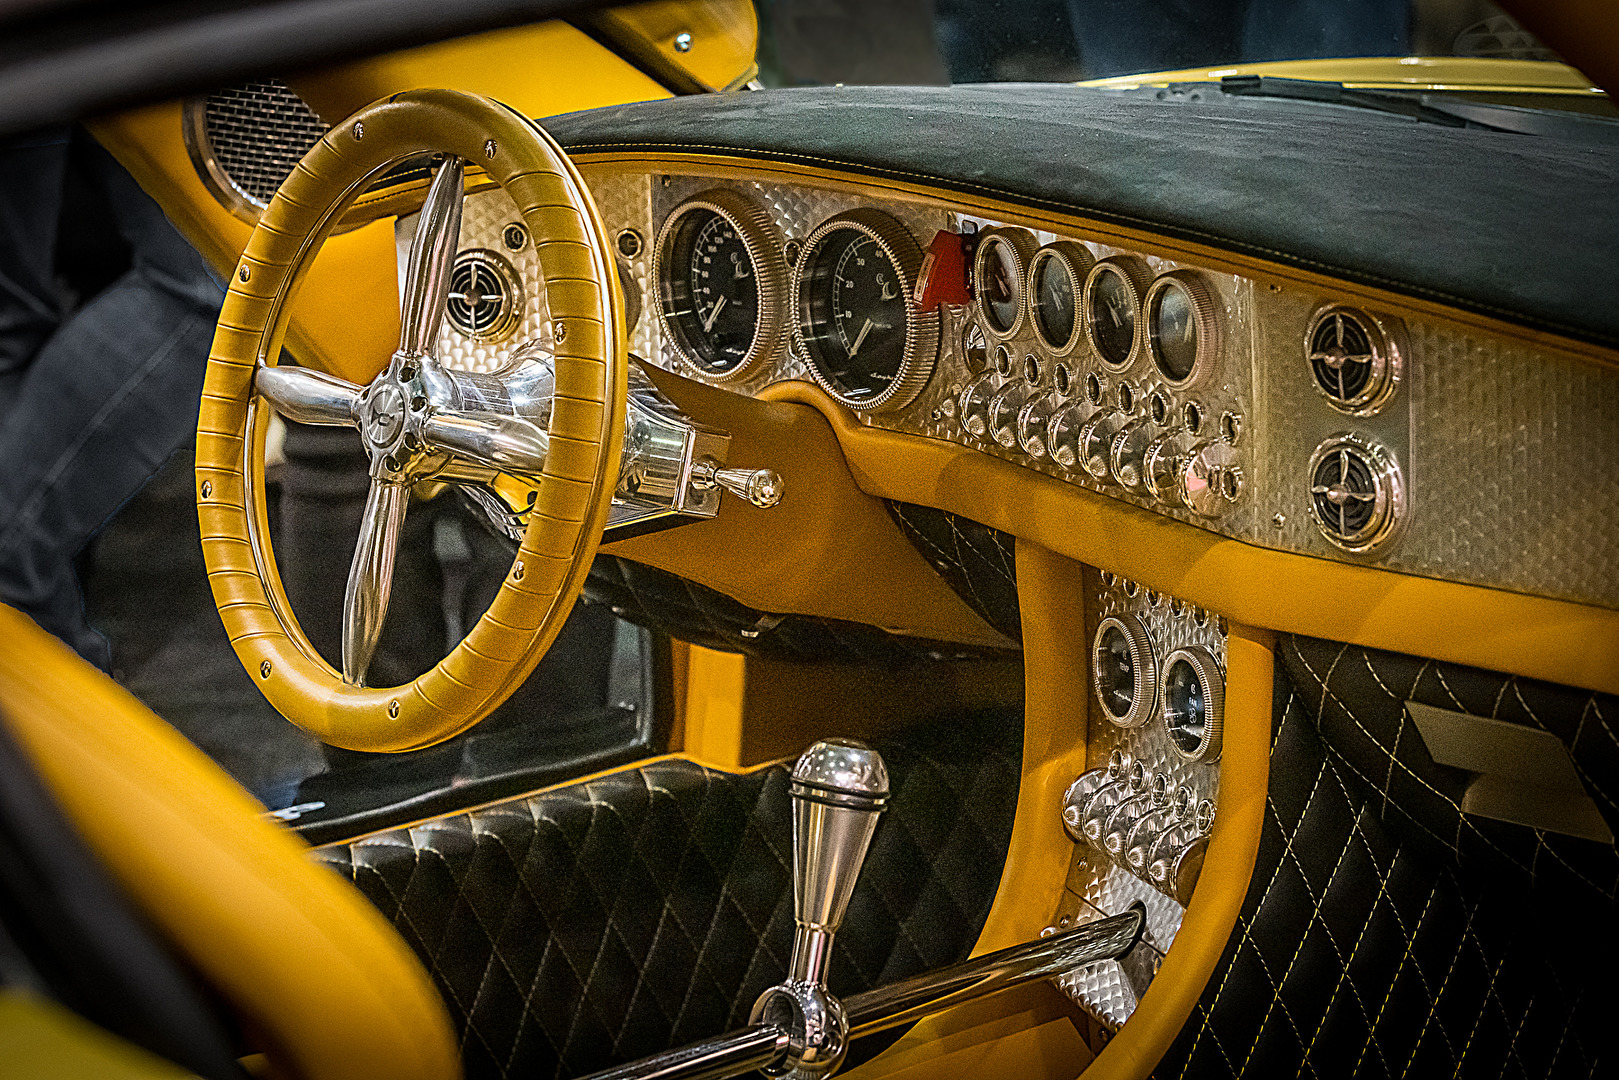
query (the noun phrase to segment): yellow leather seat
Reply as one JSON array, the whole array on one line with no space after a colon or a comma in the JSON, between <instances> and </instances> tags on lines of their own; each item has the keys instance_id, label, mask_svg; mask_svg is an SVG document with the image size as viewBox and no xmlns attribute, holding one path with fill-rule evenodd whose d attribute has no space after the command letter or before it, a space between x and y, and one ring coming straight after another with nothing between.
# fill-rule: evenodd
<instances>
[{"instance_id":1,"label":"yellow leather seat","mask_svg":"<svg viewBox=\"0 0 1619 1080\"><path fill-rule=\"evenodd\" d=\"M263 818L263 808L201 752L107 677L12 608L0 606L0 716L93 851L149 920L241 1016L279 1074L311 1080L453 1080L462 1074L453 1025L426 970L394 930L350 884L306 859L307 848L295 835Z\"/></svg>"}]
</instances>

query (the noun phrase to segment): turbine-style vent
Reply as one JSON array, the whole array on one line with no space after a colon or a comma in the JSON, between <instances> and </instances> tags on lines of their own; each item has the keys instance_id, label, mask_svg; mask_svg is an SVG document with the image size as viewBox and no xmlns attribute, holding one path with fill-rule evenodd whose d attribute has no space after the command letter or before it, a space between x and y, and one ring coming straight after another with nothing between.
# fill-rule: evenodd
<instances>
[{"instance_id":1,"label":"turbine-style vent","mask_svg":"<svg viewBox=\"0 0 1619 1080\"><path fill-rule=\"evenodd\" d=\"M1332 437L1317 448L1310 462L1311 516L1329 543L1351 552L1365 552L1387 540L1403 518L1405 501L1401 474L1395 461L1379 446L1351 433Z\"/></svg>"},{"instance_id":2,"label":"turbine-style vent","mask_svg":"<svg viewBox=\"0 0 1619 1080\"><path fill-rule=\"evenodd\" d=\"M1311 323L1306 342L1306 352L1317 389L1335 409L1357 415L1369 415L1377 411L1393 393L1399 379L1399 355L1377 321L1363 312L1342 306L1332 306L1318 312Z\"/></svg>"},{"instance_id":3,"label":"turbine-style vent","mask_svg":"<svg viewBox=\"0 0 1619 1080\"><path fill-rule=\"evenodd\" d=\"M486 249L461 252L453 266L447 305L447 316L453 328L462 335L480 342L494 342L509 336L517 324L521 305L521 295L516 272L497 254Z\"/></svg>"}]
</instances>

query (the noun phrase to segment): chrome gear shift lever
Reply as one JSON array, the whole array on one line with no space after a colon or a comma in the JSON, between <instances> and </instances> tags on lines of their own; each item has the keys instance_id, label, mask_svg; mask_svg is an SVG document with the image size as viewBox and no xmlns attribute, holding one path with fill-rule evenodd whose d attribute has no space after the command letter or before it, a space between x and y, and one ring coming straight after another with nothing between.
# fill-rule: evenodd
<instances>
[{"instance_id":1,"label":"chrome gear shift lever","mask_svg":"<svg viewBox=\"0 0 1619 1080\"><path fill-rule=\"evenodd\" d=\"M848 1044L848 1026L842 1005L826 991L826 975L832 943L843 919L879 818L888 801L888 775L880 754L857 741L837 739L818 742L801 756L792 773L795 922L795 940L786 983L766 991L754 1005L749 1023L773 1023L790 1032L789 1050L778 1065L762 1069L767 1075L802 1080L827 1076L840 1065Z\"/></svg>"}]
</instances>

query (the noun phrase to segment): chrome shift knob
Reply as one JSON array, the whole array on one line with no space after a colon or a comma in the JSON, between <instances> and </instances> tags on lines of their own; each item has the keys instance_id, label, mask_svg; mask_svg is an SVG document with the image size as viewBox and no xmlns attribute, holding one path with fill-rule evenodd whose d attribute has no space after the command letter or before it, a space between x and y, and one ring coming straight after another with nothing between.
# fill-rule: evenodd
<instances>
[{"instance_id":1,"label":"chrome shift knob","mask_svg":"<svg viewBox=\"0 0 1619 1080\"><path fill-rule=\"evenodd\" d=\"M826 971L833 939L841 924L878 821L888 799L888 775L880 754L857 741L837 739L818 742L800 757L792 773L795 928L794 945L786 982L764 992L752 1008L750 1024L772 1023L789 1033L788 1049L780 1062L760 1068L766 1075L790 1080L819 1080L836 1071L848 1047L848 1023L841 1003L826 990Z\"/></svg>"},{"instance_id":2,"label":"chrome shift knob","mask_svg":"<svg viewBox=\"0 0 1619 1080\"><path fill-rule=\"evenodd\" d=\"M843 918L881 813L888 803L888 774L879 753L854 740L833 739L817 743L801 756L792 773L795 918L797 929L789 978L824 985L824 968L830 944Z\"/></svg>"},{"instance_id":3,"label":"chrome shift knob","mask_svg":"<svg viewBox=\"0 0 1619 1080\"><path fill-rule=\"evenodd\" d=\"M784 484L779 474L769 469L750 470L721 468L710 458L704 458L692 467L690 477L692 486L700 490L720 487L760 508L771 508L779 503L784 492Z\"/></svg>"}]
</instances>

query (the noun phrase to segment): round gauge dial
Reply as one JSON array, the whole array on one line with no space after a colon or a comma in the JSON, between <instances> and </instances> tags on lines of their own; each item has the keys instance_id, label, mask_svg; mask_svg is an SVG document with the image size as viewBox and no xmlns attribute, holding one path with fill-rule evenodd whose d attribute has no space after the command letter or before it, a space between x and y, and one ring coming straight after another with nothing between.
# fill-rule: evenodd
<instances>
[{"instance_id":1,"label":"round gauge dial","mask_svg":"<svg viewBox=\"0 0 1619 1080\"><path fill-rule=\"evenodd\" d=\"M1158 278L1148 291L1144 304L1146 337L1155 366L1166 381L1175 386L1185 386L1199 380L1212 365L1212 358L1217 346L1217 326L1214 320L1213 294L1199 277L1189 272L1175 271Z\"/></svg>"},{"instance_id":2,"label":"round gauge dial","mask_svg":"<svg viewBox=\"0 0 1619 1080\"><path fill-rule=\"evenodd\" d=\"M795 335L819 384L840 401L856 409L896 408L912 400L929 378L938 350L938 313L913 311L909 298L922 255L908 232L892 218L875 211L859 210L837 216L818 227L807 240L794 280Z\"/></svg>"},{"instance_id":3,"label":"round gauge dial","mask_svg":"<svg viewBox=\"0 0 1619 1080\"><path fill-rule=\"evenodd\" d=\"M974 284L979 309L987 331L999 339L1014 336L1020 325L1023 312L1023 291L1026 272L1037 245L1033 235L1022 229L998 228L985 231L980 237L974 259Z\"/></svg>"},{"instance_id":4,"label":"round gauge dial","mask_svg":"<svg viewBox=\"0 0 1619 1080\"><path fill-rule=\"evenodd\" d=\"M775 228L765 213L735 193L716 190L692 200L673 212L660 233L654 268L660 294L660 318L681 355L699 373L718 380L740 377L776 348L781 336L785 269Z\"/></svg>"},{"instance_id":5,"label":"round gauge dial","mask_svg":"<svg viewBox=\"0 0 1619 1080\"><path fill-rule=\"evenodd\" d=\"M1122 727L1130 728L1139 726L1151 716L1158 689L1156 663L1151 637L1142 621L1134 615L1105 618L1099 625L1093 646L1093 675L1097 697L1110 721Z\"/></svg>"},{"instance_id":6,"label":"round gauge dial","mask_svg":"<svg viewBox=\"0 0 1619 1080\"><path fill-rule=\"evenodd\" d=\"M1102 361L1115 370L1123 369L1132 358L1137 338L1137 327L1142 282L1146 276L1145 265L1130 257L1118 257L1097 263L1086 278L1082 315L1084 328L1091 347Z\"/></svg>"},{"instance_id":7,"label":"round gauge dial","mask_svg":"<svg viewBox=\"0 0 1619 1080\"><path fill-rule=\"evenodd\" d=\"M1163 669L1161 692L1166 730L1176 751L1189 761L1213 761L1219 756L1223 719L1223 677L1212 654L1199 646L1174 651L1167 659Z\"/></svg>"},{"instance_id":8,"label":"round gauge dial","mask_svg":"<svg viewBox=\"0 0 1619 1080\"><path fill-rule=\"evenodd\" d=\"M1081 245L1065 241L1041 249L1034 258L1029 277L1030 306L1036 330L1043 343L1059 355L1066 354L1077 341L1079 325L1079 300L1082 283L1092 263L1090 254Z\"/></svg>"}]
</instances>

